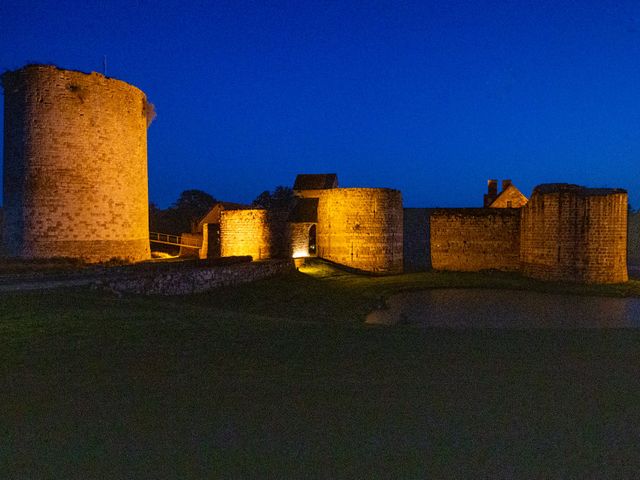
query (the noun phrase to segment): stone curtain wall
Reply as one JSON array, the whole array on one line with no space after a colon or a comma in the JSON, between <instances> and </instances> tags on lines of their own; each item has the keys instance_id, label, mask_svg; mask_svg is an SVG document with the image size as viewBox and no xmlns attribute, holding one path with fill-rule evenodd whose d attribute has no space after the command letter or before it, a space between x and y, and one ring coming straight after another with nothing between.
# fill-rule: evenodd
<instances>
[{"instance_id":1,"label":"stone curtain wall","mask_svg":"<svg viewBox=\"0 0 640 480\"><path fill-rule=\"evenodd\" d=\"M476 271L484 269L515 271L521 270L524 275L545 280L572 281L591 283L616 283L627 281L627 193L622 189L590 189L573 185L554 184L537 186L529 203L521 209L435 209L431 215L430 228L432 268L459 271ZM629 230L635 232L633 223Z\"/></svg>"},{"instance_id":2,"label":"stone curtain wall","mask_svg":"<svg viewBox=\"0 0 640 480\"><path fill-rule=\"evenodd\" d=\"M430 223L430 216L433 209L421 208L405 208L403 214L403 250L404 270L408 272L417 271L425 271L431 269Z\"/></svg>"},{"instance_id":3,"label":"stone curtain wall","mask_svg":"<svg viewBox=\"0 0 640 480\"><path fill-rule=\"evenodd\" d=\"M508 271L519 271L520 227L520 211L513 209L460 208L462 209L436 209L431 213L430 222L431 261L434 269L458 271L476 271L486 269L494 269Z\"/></svg>"},{"instance_id":4,"label":"stone curtain wall","mask_svg":"<svg viewBox=\"0 0 640 480\"><path fill-rule=\"evenodd\" d=\"M147 159L147 122L148 104L144 93L127 83L95 73L88 74L60 69L53 66L35 65L2 75L5 104L4 135L4 198L5 214L4 237L9 255L26 258L49 257L74 257L96 262L117 258L138 261L150 258L148 222Z\"/></svg>"},{"instance_id":5,"label":"stone curtain wall","mask_svg":"<svg viewBox=\"0 0 640 480\"><path fill-rule=\"evenodd\" d=\"M363 271L379 273L401 273L403 268L403 214L402 199L400 191L388 189L366 188L329 189L319 196L318 213L317 238L318 257Z\"/></svg>"},{"instance_id":6,"label":"stone curtain wall","mask_svg":"<svg viewBox=\"0 0 640 480\"><path fill-rule=\"evenodd\" d=\"M221 253L221 257L250 255L254 260L270 258L271 254L271 240L268 226L267 211L263 209L249 209L245 210L226 210L221 212L220 223Z\"/></svg>"},{"instance_id":7,"label":"stone curtain wall","mask_svg":"<svg viewBox=\"0 0 640 480\"><path fill-rule=\"evenodd\" d=\"M523 273L532 277L547 280L575 281L589 283L615 283L627 281L626 253L627 241L627 193L623 190L588 189L573 185L558 184L537 186L528 204L522 209L521 258Z\"/></svg>"}]
</instances>

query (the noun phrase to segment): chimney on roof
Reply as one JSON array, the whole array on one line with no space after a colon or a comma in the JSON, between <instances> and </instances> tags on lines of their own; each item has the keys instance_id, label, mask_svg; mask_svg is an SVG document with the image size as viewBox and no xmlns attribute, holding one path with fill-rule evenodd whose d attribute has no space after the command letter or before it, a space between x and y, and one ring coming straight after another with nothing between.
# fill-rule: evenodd
<instances>
[{"instance_id":1,"label":"chimney on roof","mask_svg":"<svg viewBox=\"0 0 640 480\"><path fill-rule=\"evenodd\" d=\"M489 181L488 179L488 195L491 196L497 196L497 188L498 180L494 179L490 179Z\"/></svg>"},{"instance_id":2,"label":"chimney on roof","mask_svg":"<svg viewBox=\"0 0 640 480\"><path fill-rule=\"evenodd\" d=\"M509 179L507 179L502 181L502 191L505 191L508 187L512 185L512 181Z\"/></svg>"},{"instance_id":3,"label":"chimney on roof","mask_svg":"<svg viewBox=\"0 0 640 480\"><path fill-rule=\"evenodd\" d=\"M488 193L484 195L484 207L488 207L497 198L498 194L497 190L498 180L494 179L490 179L488 182Z\"/></svg>"}]
</instances>

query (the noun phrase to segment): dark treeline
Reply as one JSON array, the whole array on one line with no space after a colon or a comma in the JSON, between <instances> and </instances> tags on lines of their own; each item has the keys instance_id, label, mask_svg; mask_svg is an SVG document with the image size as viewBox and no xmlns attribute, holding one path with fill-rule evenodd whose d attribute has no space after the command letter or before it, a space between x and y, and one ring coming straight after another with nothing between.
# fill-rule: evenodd
<instances>
[{"instance_id":1,"label":"dark treeline","mask_svg":"<svg viewBox=\"0 0 640 480\"><path fill-rule=\"evenodd\" d=\"M253 206L275 211L291 211L295 203L295 198L293 190L291 188L283 186L277 186L273 192L266 191L262 192L252 203Z\"/></svg>"},{"instance_id":2,"label":"dark treeline","mask_svg":"<svg viewBox=\"0 0 640 480\"><path fill-rule=\"evenodd\" d=\"M149 210L150 231L178 235L185 232L195 232L198 223L202 218L219 200L210 194L201 190L193 189L183 191L175 202L165 209L160 209L155 203L150 203ZM294 204L295 200L292 188L279 186L272 191L265 191L258 195L252 203L253 207L277 211L290 211Z\"/></svg>"},{"instance_id":3,"label":"dark treeline","mask_svg":"<svg viewBox=\"0 0 640 480\"><path fill-rule=\"evenodd\" d=\"M193 231L198 222L211 208L218 201L211 195L202 190L184 190L175 202L166 209L160 209L152 202L149 207L150 230L154 232L158 232L178 235L185 232L189 232Z\"/></svg>"}]
</instances>

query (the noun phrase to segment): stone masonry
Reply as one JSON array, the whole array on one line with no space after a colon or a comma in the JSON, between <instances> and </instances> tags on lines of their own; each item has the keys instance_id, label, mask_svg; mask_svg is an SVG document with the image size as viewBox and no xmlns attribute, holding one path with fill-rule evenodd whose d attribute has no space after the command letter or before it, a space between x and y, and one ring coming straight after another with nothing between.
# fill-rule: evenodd
<instances>
[{"instance_id":1,"label":"stone masonry","mask_svg":"<svg viewBox=\"0 0 640 480\"><path fill-rule=\"evenodd\" d=\"M529 202L507 179L499 196L496 181L490 179L484 206L507 208L413 210L404 226L412 236L403 248L403 209L400 191L381 188L338 188L336 174L308 174L298 176L294 188L301 210L313 213L286 223L289 212L271 212L259 209L224 209L220 214L220 255L225 256L250 256L255 260L309 255L315 228L317 256L361 271L390 274L403 272L403 254L410 256L411 269L434 269L469 271L488 269L519 271L534 278L591 283L610 283L627 281L627 192L620 189L593 189L567 184L550 184L537 186ZM46 65L30 65L1 76L5 102L3 203L4 215L1 230L6 255L23 258L74 257L97 263L117 258L138 262L149 258L147 167L147 128L154 111L143 92L130 84L95 73L87 74Z\"/></svg>"},{"instance_id":2,"label":"stone masonry","mask_svg":"<svg viewBox=\"0 0 640 480\"><path fill-rule=\"evenodd\" d=\"M87 74L46 65L32 65L2 75L5 103L4 136L4 201L5 211L4 234L5 246L10 256L27 258L50 257L74 257L96 262L117 258L138 261L150 258L148 221L147 158L147 130L150 107L143 92L127 83L95 73Z\"/></svg>"},{"instance_id":3,"label":"stone masonry","mask_svg":"<svg viewBox=\"0 0 640 480\"><path fill-rule=\"evenodd\" d=\"M221 256L250 256L255 260L259 260L271 258L291 258L288 246L288 231L286 222L287 212L273 211L262 209L241 209L237 210L225 210L220 213L220 240Z\"/></svg>"},{"instance_id":4,"label":"stone masonry","mask_svg":"<svg viewBox=\"0 0 640 480\"><path fill-rule=\"evenodd\" d=\"M566 184L547 184L536 187L528 204L522 210L521 247L521 258L523 273L532 277L547 280L578 281L586 283L614 283L627 281L627 192L621 189L595 189Z\"/></svg>"},{"instance_id":5,"label":"stone masonry","mask_svg":"<svg viewBox=\"0 0 640 480\"><path fill-rule=\"evenodd\" d=\"M117 276L102 278L94 284L99 288L105 288L111 291L150 295L183 295L204 292L224 286L234 286L290 272L295 269L293 261L289 258L245 263L241 262L228 265L212 266L196 266L190 268L184 265L179 265L174 268L155 268L129 275Z\"/></svg>"},{"instance_id":6,"label":"stone masonry","mask_svg":"<svg viewBox=\"0 0 640 480\"><path fill-rule=\"evenodd\" d=\"M376 273L400 273L403 269L403 218L402 197L400 191L381 188L339 188L327 190L320 194L318 208L317 243L319 257L356 269Z\"/></svg>"},{"instance_id":7,"label":"stone masonry","mask_svg":"<svg viewBox=\"0 0 640 480\"><path fill-rule=\"evenodd\" d=\"M434 269L461 271L476 271L486 269L495 269L507 271L517 271L520 267L519 259L520 245L520 211L516 209L460 208L462 209L435 209L431 214L430 228L431 260Z\"/></svg>"},{"instance_id":8,"label":"stone masonry","mask_svg":"<svg viewBox=\"0 0 640 480\"><path fill-rule=\"evenodd\" d=\"M250 255L255 260L271 258L272 250L267 211L263 209L246 209L244 210L226 210L221 212L220 219L221 257Z\"/></svg>"},{"instance_id":9,"label":"stone masonry","mask_svg":"<svg viewBox=\"0 0 640 480\"><path fill-rule=\"evenodd\" d=\"M627 281L627 192L620 189L595 189L566 184L546 184L536 187L529 202L520 209L485 208L481 209L434 209L430 216L430 249L432 265L435 269L458 271L476 271L486 269L495 269L507 271L521 271L524 275L544 280L571 281L586 283L615 283Z\"/></svg>"},{"instance_id":10,"label":"stone masonry","mask_svg":"<svg viewBox=\"0 0 640 480\"><path fill-rule=\"evenodd\" d=\"M315 223L307 222L302 223L289 223L289 238L291 254L292 257L305 257L313 254L309 252L310 232Z\"/></svg>"}]
</instances>

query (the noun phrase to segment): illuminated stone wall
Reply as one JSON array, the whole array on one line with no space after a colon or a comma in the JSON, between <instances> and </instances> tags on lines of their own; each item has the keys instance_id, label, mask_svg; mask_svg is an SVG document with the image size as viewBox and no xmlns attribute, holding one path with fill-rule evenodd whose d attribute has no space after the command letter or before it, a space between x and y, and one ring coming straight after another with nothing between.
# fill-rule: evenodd
<instances>
[{"instance_id":1,"label":"illuminated stone wall","mask_svg":"<svg viewBox=\"0 0 640 480\"><path fill-rule=\"evenodd\" d=\"M521 257L523 273L532 277L547 280L575 281L589 283L613 283L627 281L626 251L627 245L627 192L619 189L592 189L566 184L549 184L536 187L530 200L522 210L521 241Z\"/></svg>"},{"instance_id":2,"label":"illuminated stone wall","mask_svg":"<svg viewBox=\"0 0 640 480\"><path fill-rule=\"evenodd\" d=\"M255 260L271 258L271 241L267 213L265 209L248 209L246 210L230 210L222 211L220 217L220 238L221 256L242 256L249 255Z\"/></svg>"},{"instance_id":3,"label":"illuminated stone wall","mask_svg":"<svg viewBox=\"0 0 640 480\"><path fill-rule=\"evenodd\" d=\"M88 74L60 69L53 66L35 65L3 74L4 100L4 190L3 197L5 209L4 238L9 255L26 258L49 257L75 257L94 262L105 261L115 257L136 261L148 259L150 255L148 222L147 151L147 116L149 109L144 92L126 83L95 73Z\"/></svg>"},{"instance_id":4,"label":"illuminated stone wall","mask_svg":"<svg viewBox=\"0 0 640 480\"><path fill-rule=\"evenodd\" d=\"M291 256L295 258L299 257L314 256L316 255L309 251L309 241L310 237L309 232L314 223L305 222L303 223L289 223L289 237Z\"/></svg>"},{"instance_id":5,"label":"illuminated stone wall","mask_svg":"<svg viewBox=\"0 0 640 480\"><path fill-rule=\"evenodd\" d=\"M287 212L274 212L263 209L247 209L243 210L225 210L220 213L220 256L244 256L249 255L255 260L261 260L271 258L291 258L291 253L288 244Z\"/></svg>"},{"instance_id":6,"label":"illuminated stone wall","mask_svg":"<svg viewBox=\"0 0 640 480\"><path fill-rule=\"evenodd\" d=\"M398 190L370 188L338 188L324 191L319 197L317 234L318 256L333 262L364 271L380 273L401 273L403 266L403 211L401 194Z\"/></svg>"},{"instance_id":7,"label":"illuminated stone wall","mask_svg":"<svg viewBox=\"0 0 640 480\"><path fill-rule=\"evenodd\" d=\"M485 269L494 269L506 271L517 271L520 266L519 260L520 242L520 210L511 209L462 208L460 209L434 209L430 217L430 242L432 268L440 270L465 271L477 271Z\"/></svg>"}]
</instances>

